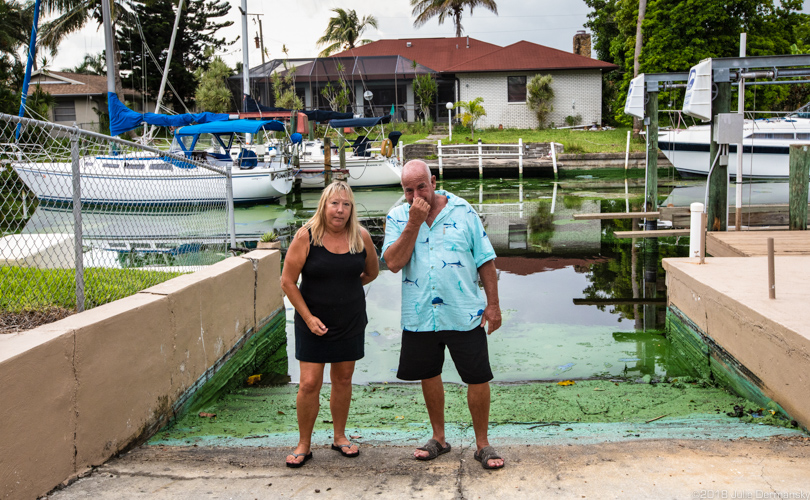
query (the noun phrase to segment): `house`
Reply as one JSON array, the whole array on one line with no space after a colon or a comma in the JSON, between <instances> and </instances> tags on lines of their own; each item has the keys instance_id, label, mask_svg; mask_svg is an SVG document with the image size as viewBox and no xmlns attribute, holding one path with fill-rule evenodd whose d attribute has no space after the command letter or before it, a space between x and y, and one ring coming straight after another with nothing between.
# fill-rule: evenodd
<instances>
[{"instance_id":1,"label":"house","mask_svg":"<svg viewBox=\"0 0 810 500\"><path fill-rule=\"evenodd\" d=\"M353 111L370 116L390 113L392 105L398 118L405 121L415 121L420 114L413 90L413 80L418 74L431 73L436 77L439 93L430 113L434 120L447 119L446 102L468 101L482 96L487 115L479 121L479 127L534 128L538 126L537 117L526 105L526 84L536 74L550 74L555 95L549 121L559 126L564 124L567 116L580 117L583 124L600 123L602 119L602 73L614 70L617 66L590 57L590 35L579 31L574 38L574 52L568 52L524 41L503 47L468 37L387 39L374 42L321 59L288 61L288 65L295 66L296 89L308 109L329 109L321 91L328 82L335 82L339 76L335 68L340 61L344 78L353 92ZM251 72L251 86L260 74L255 67ZM272 67L277 71L284 69L276 60ZM268 81L266 70L263 81Z\"/></svg>"},{"instance_id":2,"label":"house","mask_svg":"<svg viewBox=\"0 0 810 500\"><path fill-rule=\"evenodd\" d=\"M55 99L55 104L49 112L49 120L55 123L71 126L75 124L82 129L109 134L109 130L99 131L99 118L96 110L100 107L106 112L107 81L106 76L44 70L37 70L32 74L28 91L29 96L33 93L38 85ZM131 109L137 111L154 110L154 102L146 100L140 92L130 89L125 89L123 97Z\"/></svg>"}]
</instances>

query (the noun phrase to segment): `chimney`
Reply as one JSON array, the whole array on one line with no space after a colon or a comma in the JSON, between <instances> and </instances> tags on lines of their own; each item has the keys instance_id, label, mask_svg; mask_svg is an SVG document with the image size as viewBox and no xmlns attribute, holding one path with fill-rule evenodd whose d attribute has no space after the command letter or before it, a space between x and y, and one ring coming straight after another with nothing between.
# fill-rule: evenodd
<instances>
[{"instance_id":1,"label":"chimney","mask_svg":"<svg viewBox=\"0 0 810 500\"><path fill-rule=\"evenodd\" d=\"M468 35L466 38L466 48L468 49L470 48L469 37Z\"/></svg>"},{"instance_id":2,"label":"chimney","mask_svg":"<svg viewBox=\"0 0 810 500\"><path fill-rule=\"evenodd\" d=\"M573 52L578 55L589 58L591 58L591 35L587 33L583 30L579 30L574 36L573 41Z\"/></svg>"}]
</instances>

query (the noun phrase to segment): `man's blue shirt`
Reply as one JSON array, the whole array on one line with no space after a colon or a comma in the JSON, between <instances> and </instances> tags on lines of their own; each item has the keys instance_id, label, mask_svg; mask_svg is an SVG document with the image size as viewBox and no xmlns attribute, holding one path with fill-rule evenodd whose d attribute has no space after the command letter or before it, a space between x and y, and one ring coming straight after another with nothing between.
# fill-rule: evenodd
<instances>
[{"instance_id":1,"label":"man's blue shirt","mask_svg":"<svg viewBox=\"0 0 810 500\"><path fill-rule=\"evenodd\" d=\"M486 294L478 287L478 267L495 258L495 253L478 215L468 202L452 194L438 189L434 194L447 197L447 204L430 226L422 222L411 258L402 270L402 298L401 321L402 329L410 331L440 331L445 330L468 331L478 326L486 304ZM411 205L406 203L392 209L387 216L385 238L382 249L382 255L399 238L408 220Z\"/></svg>"}]
</instances>

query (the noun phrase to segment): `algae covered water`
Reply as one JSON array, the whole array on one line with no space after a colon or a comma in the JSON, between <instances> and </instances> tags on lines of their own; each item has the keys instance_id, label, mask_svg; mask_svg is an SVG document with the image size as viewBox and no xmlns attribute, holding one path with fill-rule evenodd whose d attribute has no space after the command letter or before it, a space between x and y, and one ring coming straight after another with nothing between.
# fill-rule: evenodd
<instances>
[{"instance_id":1,"label":"algae covered water","mask_svg":"<svg viewBox=\"0 0 810 500\"><path fill-rule=\"evenodd\" d=\"M496 252L503 326L488 339L493 371L498 381L548 380L622 377L629 378L678 376L670 366L669 341L662 335L666 293L660 259L669 256L686 256L689 241L670 238L656 240L618 240L613 231L630 229L641 220L574 220L573 214L632 211L638 210L644 185L639 183L626 190L624 182L607 182L586 178L556 183L545 180L486 179L482 181L456 180L443 181L438 186L465 198L479 213ZM366 357L358 361L354 381L359 384L395 381L400 343L400 292L402 276L382 267L379 278L366 287L369 322L366 334ZM402 202L400 189L355 190L360 215L380 246L385 215L393 205ZM318 193L304 193L301 199L288 205L299 224L314 212ZM292 383L298 381L298 368L293 356L293 308L287 303L289 369ZM448 355L443 378L451 382L461 382Z\"/></svg>"}]
</instances>

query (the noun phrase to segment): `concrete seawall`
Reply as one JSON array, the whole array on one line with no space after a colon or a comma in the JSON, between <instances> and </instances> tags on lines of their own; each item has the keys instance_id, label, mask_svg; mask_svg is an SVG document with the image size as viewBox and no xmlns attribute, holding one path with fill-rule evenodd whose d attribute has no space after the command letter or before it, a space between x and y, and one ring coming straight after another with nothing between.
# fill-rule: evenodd
<instances>
[{"instance_id":1,"label":"concrete seawall","mask_svg":"<svg viewBox=\"0 0 810 500\"><path fill-rule=\"evenodd\" d=\"M255 251L240 257L233 257L193 274L181 276L126 298L26 332L0 337L0 498L34 498L141 443L177 414L199 386L214 376L235 351L284 312L279 280L281 254L277 251Z\"/></svg>"}]
</instances>

